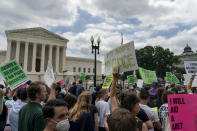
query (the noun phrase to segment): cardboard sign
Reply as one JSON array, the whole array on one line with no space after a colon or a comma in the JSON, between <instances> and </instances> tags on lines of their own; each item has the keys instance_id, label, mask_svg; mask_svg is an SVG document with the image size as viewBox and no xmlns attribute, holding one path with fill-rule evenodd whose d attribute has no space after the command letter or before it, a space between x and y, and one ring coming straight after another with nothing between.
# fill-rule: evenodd
<instances>
[{"instance_id":1,"label":"cardboard sign","mask_svg":"<svg viewBox=\"0 0 197 131\"><path fill-rule=\"evenodd\" d=\"M142 88L143 86L143 80L139 79L138 79L137 83L137 87Z\"/></svg>"},{"instance_id":2,"label":"cardboard sign","mask_svg":"<svg viewBox=\"0 0 197 131\"><path fill-rule=\"evenodd\" d=\"M197 113L196 108L197 110L197 104L196 100L197 98L197 94L177 94L173 95L168 95L168 107L169 117L171 129L173 131L195 131L197 130L197 126L196 122L197 118Z\"/></svg>"},{"instance_id":3,"label":"cardboard sign","mask_svg":"<svg viewBox=\"0 0 197 131\"><path fill-rule=\"evenodd\" d=\"M113 79L113 75L106 75L105 80L104 78L104 82L102 88L108 89L109 88L111 84Z\"/></svg>"},{"instance_id":4,"label":"cardboard sign","mask_svg":"<svg viewBox=\"0 0 197 131\"><path fill-rule=\"evenodd\" d=\"M133 70L137 70L138 68L137 62L136 59L134 44L134 42L130 42L130 43L125 44L109 52L105 55L105 74L112 74L113 70L113 67L120 67L119 73L120 71L120 73Z\"/></svg>"},{"instance_id":5,"label":"cardboard sign","mask_svg":"<svg viewBox=\"0 0 197 131\"><path fill-rule=\"evenodd\" d=\"M193 74L197 73L197 61L184 61L185 69L187 74Z\"/></svg>"},{"instance_id":6,"label":"cardboard sign","mask_svg":"<svg viewBox=\"0 0 197 131\"><path fill-rule=\"evenodd\" d=\"M139 66L139 71L144 83L147 84L152 84L152 83L157 81L157 79L156 72L154 71L144 69L140 67Z\"/></svg>"},{"instance_id":7,"label":"cardboard sign","mask_svg":"<svg viewBox=\"0 0 197 131\"><path fill-rule=\"evenodd\" d=\"M184 80L184 85L188 85L189 82L191 77L192 77L192 74L183 74L185 81ZM192 87L197 87L197 77L195 77L192 83Z\"/></svg>"},{"instance_id":8,"label":"cardboard sign","mask_svg":"<svg viewBox=\"0 0 197 131\"><path fill-rule=\"evenodd\" d=\"M131 76L127 76L128 83L134 85L135 85L135 76L133 75L129 75Z\"/></svg>"},{"instance_id":9,"label":"cardboard sign","mask_svg":"<svg viewBox=\"0 0 197 131\"><path fill-rule=\"evenodd\" d=\"M47 70L46 71L44 75L44 80L45 82L48 86L50 88L52 84L55 79L53 71L53 67L51 62L48 62Z\"/></svg>"},{"instance_id":10,"label":"cardboard sign","mask_svg":"<svg viewBox=\"0 0 197 131\"><path fill-rule=\"evenodd\" d=\"M28 81L29 81L28 77L27 76L24 72L21 67L17 62L16 60L13 60L0 66L0 72L2 76L4 79L5 80L8 82L8 85L11 89L12 90L24 84Z\"/></svg>"}]
</instances>

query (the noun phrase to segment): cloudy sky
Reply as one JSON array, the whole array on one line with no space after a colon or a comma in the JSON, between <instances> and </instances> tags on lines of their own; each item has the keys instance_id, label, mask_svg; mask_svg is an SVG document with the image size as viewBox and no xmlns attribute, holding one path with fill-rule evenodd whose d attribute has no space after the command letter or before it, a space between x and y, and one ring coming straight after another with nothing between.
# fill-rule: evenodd
<instances>
[{"instance_id":1,"label":"cloudy sky","mask_svg":"<svg viewBox=\"0 0 197 131\"><path fill-rule=\"evenodd\" d=\"M101 53L98 58L103 61L103 55L108 51L116 47L120 46L121 38L120 32L122 32L124 36L124 43L135 40L135 48L141 48L147 45L153 45L151 46L160 45L166 48L168 48L176 54L181 54L187 43L196 51L197 45L197 19L196 15L197 11L197 0L1 0L0 9L0 50L6 50L7 46L6 37L4 31L10 29L14 29L34 27L43 27L70 40L68 44L67 53L68 56L76 56L92 58L90 40L89 40L92 34L97 39L99 35L101 38Z\"/></svg>"}]
</instances>

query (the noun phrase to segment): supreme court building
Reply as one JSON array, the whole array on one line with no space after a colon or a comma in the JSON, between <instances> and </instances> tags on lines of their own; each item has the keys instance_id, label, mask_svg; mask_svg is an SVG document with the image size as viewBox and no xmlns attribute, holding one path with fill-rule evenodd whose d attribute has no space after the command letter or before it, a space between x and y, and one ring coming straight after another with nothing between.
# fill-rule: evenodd
<instances>
[{"instance_id":1,"label":"supreme court building","mask_svg":"<svg viewBox=\"0 0 197 131\"><path fill-rule=\"evenodd\" d=\"M66 51L69 40L56 34L45 29L40 27L35 28L29 28L23 29L9 30L5 31L7 39L7 51L0 51L0 64L16 59L30 79L34 81L37 80L43 80L44 73L46 70L49 61L52 63L55 76L57 80L63 80L65 77L70 75L76 78L82 72L91 77L91 79L94 74L94 60L88 58L70 57L66 56ZM97 71L98 79L100 79L102 75L101 67L103 62L97 60Z\"/></svg>"}]
</instances>

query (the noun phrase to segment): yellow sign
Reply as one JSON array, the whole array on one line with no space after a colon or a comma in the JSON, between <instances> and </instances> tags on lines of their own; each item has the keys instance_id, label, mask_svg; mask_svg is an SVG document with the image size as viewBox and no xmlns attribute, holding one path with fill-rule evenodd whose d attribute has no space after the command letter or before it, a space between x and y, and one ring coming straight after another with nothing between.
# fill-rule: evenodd
<instances>
[{"instance_id":1,"label":"yellow sign","mask_svg":"<svg viewBox=\"0 0 197 131\"><path fill-rule=\"evenodd\" d=\"M109 88L111 84L113 79L113 75L106 75L102 88L108 89Z\"/></svg>"}]
</instances>

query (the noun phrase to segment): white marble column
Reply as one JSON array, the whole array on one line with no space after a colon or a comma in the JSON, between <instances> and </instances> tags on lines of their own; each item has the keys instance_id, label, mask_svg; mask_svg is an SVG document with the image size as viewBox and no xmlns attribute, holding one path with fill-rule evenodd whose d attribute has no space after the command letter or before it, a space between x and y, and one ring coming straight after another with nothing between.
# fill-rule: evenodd
<instances>
[{"instance_id":1,"label":"white marble column","mask_svg":"<svg viewBox=\"0 0 197 131\"><path fill-rule=\"evenodd\" d=\"M25 42L25 47L24 60L24 71L27 72L29 71L27 71L28 63L28 53L29 43L27 42Z\"/></svg>"},{"instance_id":2,"label":"white marble column","mask_svg":"<svg viewBox=\"0 0 197 131\"><path fill-rule=\"evenodd\" d=\"M35 72L35 68L36 60L36 54L37 50L36 52L37 48L37 44L35 43L33 43L33 50L32 63L32 71L30 72Z\"/></svg>"},{"instance_id":3,"label":"white marble column","mask_svg":"<svg viewBox=\"0 0 197 131\"><path fill-rule=\"evenodd\" d=\"M45 44L42 44L42 48L41 57L41 72L44 72L44 68L45 56Z\"/></svg>"},{"instance_id":4,"label":"white marble column","mask_svg":"<svg viewBox=\"0 0 197 131\"><path fill-rule=\"evenodd\" d=\"M10 61L11 53L11 43L12 41L11 40L7 40L7 47L6 60L7 62Z\"/></svg>"},{"instance_id":5,"label":"white marble column","mask_svg":"<svg viewBox=\"0 0 197 131\"><path fill-rule=\"evenodd\" d=\"M15 55L16 60L19 64L20 66L19 60L20 55L19 57L20 54L20 42L18 41L16 41L16 57Z\"/></svg>"},{"instance_id":6,"label":"white marble column","mask_svg":"<svg viewBox=\"0 0 197 131\"><path fill-rule=\"evenodd\" d=\"M60 62L59 64L60 55L59 57L60 47L58 46L56 46L56 72L59 73L59 68Z\"/></svg>"},{"instance_id":7,"label":"white marble column","mask_svg":"<svg viewBox=\"0 0 197 131\"><path fill-rule=\"evenodd\" d=\"M51 45L49 45L49 59L48 62L49 60L52 64L52 50L53 46ZM47 62L47 64L48 64L48 63Z\"/></svg>"},{"instance_id":8,"label":"white marble column","mask_svg":"<svg viewBox=\"0 0 197 131\"><path fill-rule=\"evenodd\" d=\"M65 63L66 59L65 61L66 57L66 48L67 47L63 46L63 53L62 57L63 55L62 60L62 73L65 69Z\"/></svg>"}]
</instances>

